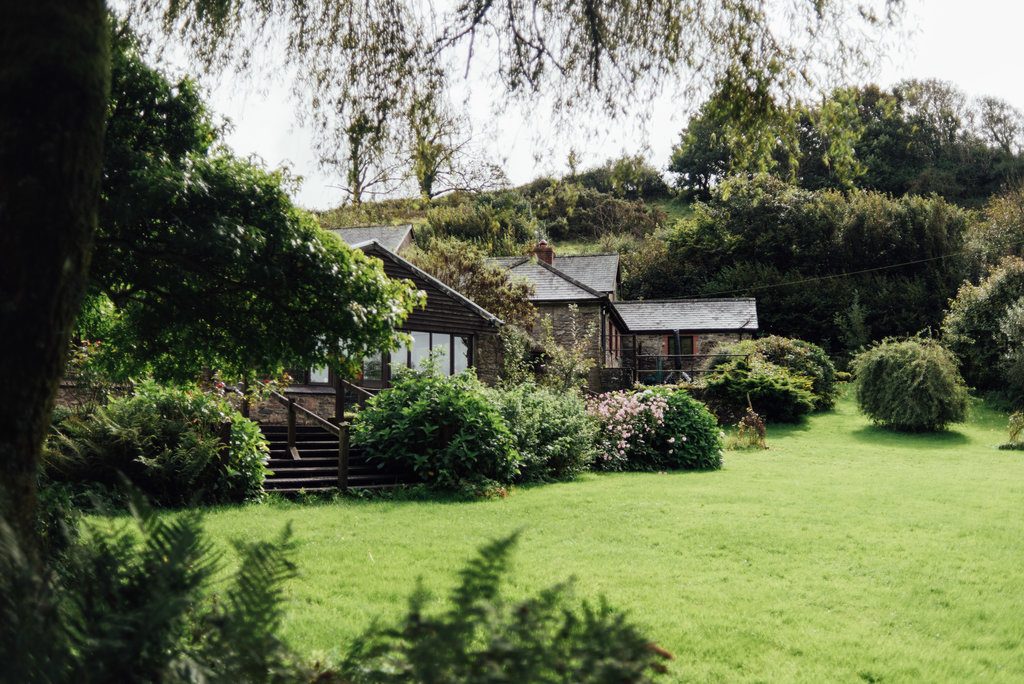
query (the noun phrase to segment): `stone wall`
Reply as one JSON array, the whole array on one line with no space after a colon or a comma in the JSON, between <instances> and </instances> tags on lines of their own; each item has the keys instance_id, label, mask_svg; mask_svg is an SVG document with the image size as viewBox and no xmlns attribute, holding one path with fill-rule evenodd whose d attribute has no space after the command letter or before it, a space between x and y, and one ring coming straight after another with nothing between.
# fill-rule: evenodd
<instances>
[{"instance_id":1,"label":"stone wall","mask_svg":"<svg viewBox=\"0 0 1024 684\"><path fill-rule=\"evenodd\" d=\"M489 385L495 385L499 379L503 361L503 349L501 341L497 334L482 335L477 335L474 363L477 374L481 381Z\"/></svg>"},{"instance_id":2,"label":"stone wall","mask_svg":"<svg viewBox=\"0 0 1024 684\"><path fill-rule=\"evenodd\" d=\"M335 411L335 397L332 389L315 389L289 388L284 391L287 397L295 399L296 403L312 411L325 419L333 420ZM253 405L250 410L250 418L262 423L272 425L287 425L287 408L275 398L269 398L264 401ZM317 423L302 413L296 412L296 425L317 425Z\"/></svg>"}]
</instances>

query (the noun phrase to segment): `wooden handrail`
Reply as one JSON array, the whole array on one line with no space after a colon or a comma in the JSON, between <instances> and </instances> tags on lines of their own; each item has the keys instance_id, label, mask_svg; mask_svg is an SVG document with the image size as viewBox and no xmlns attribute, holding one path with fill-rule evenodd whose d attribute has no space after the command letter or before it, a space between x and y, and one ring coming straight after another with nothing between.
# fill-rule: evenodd
<instances>
[{"instance_id":1,"label":"wooden handrail","mask_svg":"<svg viewBox=\"0 0 1024 684\"><path fill-rule=\"evenodd\" d=\"M269 395L289 409L290 421L292 420L291 416L297 411L312 419L322 427L330 432L335 436L340 435L338 426L298 403L293 399L289 398L274 390L269 390Z\"/></svg>"},{"instance_id":2,"label":"wooden handrail","mask_svg":"<svg viewBox=\"0 0 1024 684\"><path fill-rule=\"evenodd\" d=\"M339 385L343 388L351 391L358 395L364 399L372 398L375 394L359 386L344 379L339 379Z\"/></svg>"}]
</instances>

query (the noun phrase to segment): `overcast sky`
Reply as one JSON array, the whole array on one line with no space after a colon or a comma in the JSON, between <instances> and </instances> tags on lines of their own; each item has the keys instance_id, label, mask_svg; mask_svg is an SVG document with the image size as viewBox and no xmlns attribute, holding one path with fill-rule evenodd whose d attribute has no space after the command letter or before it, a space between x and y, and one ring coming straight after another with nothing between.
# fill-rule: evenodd
<instances>
[{"instance_id":1,"label":"overcast sky","mask_svg":"<svg viewBox=\"0 0 1024 684\"><path fill-rule=\"evenodd\" d=\"M887 86L906 77L950 80L971 96L995 95L1024 110L1024 81L1021 76L1021 27L1024 23L1024 2L1013 0L908 0L907 44L884 58L874 81ZM512 111L495 117L491 108L494 92L472 80L463 84L477 142L494 161L501 162L513 183L525 182L542 173L561 173L569 150L574 148L582 153L585 166L625 152L644 152L657 167L665 168L671 147L688 117L688 103L680 103L667 96L650 103L649 121L643 129L628 122L609 122L595 119L582 121L575 129L552 134L544 116ZM296 106L285 83L268 83L260 91L225 81L211 89L211 103L216 113L231 120L234 128L227 141L241 155L256 154L272 166L287 164L305 180L296 198L306 208L327 208L341 203L341 192L330 186L339 182L317 168L309 131L295 125Z\"/></svg>"}]
</instances>

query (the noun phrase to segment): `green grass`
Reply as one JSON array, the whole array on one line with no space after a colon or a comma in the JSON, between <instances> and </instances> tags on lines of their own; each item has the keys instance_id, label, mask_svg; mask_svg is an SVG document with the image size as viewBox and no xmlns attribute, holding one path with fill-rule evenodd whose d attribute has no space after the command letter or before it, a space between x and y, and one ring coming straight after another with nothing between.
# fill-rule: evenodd
<instances>
[{"instance_id":1,"label":"green grass","mask_svg":"<svg viewBox=\"0 0 1024 684\"><path fill-rule=\"evenodd\" d=\"M675 681L1024 681L1024 525L1024 455L995 448L1005 439L1005 416L977 407L970 424L940 435L901 435L870 427L846 399L834 413L813 417L804 426L769 428L769 452L729 452L722 472L705 473L600 475L576 482L518 490L506 499L466 503L354 501L316 505L278 503L219 510L207 515L207 527L217 540L269 538L289 520L294 525L301 577L289 584L285 637L303 652L330 655L374 618L395 619L418 576L433 591L445 593L464 560L487 540L522 529L510 591L519 596L574 575L580 596L607 595L614 605L627 609L657 641L678 655L671 675Z\"/></svg>"}]
</instances>

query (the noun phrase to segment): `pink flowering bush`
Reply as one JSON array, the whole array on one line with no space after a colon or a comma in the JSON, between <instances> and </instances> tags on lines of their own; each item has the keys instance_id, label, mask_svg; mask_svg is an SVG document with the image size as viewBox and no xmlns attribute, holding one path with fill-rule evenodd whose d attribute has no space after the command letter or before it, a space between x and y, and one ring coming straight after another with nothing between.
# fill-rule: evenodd
<instances>
[{"instance_id":1,"label":"pink flowering bush","mask_svg":"<svg viewBox=\"0 0 1024 684\"><path fill-rule=\"evenodd\" d=\"M597 396L588 402L588 411L600 422L599 455L594 464L595 469L618 470L720 469L723 436L716 420L703 404L689 396L685 391L674 391L664 387L639 391L616 391Z\"/></svg>"}]
</instances>

